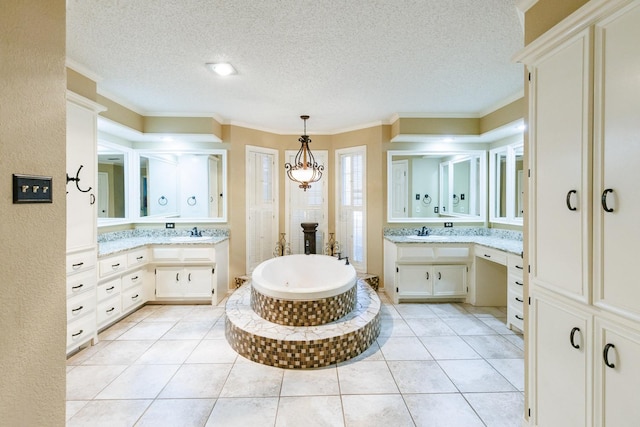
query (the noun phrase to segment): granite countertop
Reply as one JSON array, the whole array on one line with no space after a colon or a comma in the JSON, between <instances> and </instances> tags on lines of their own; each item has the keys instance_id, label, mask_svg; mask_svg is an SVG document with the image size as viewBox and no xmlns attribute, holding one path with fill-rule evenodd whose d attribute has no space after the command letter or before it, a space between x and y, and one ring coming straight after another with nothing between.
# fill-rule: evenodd
<instances>
[{"instance_id":1,"label":"granite countertop","mask_svg":"<svg viewBox=\"0 0 640 427\"><path fill-rule=\"evenodd\" d=\"M122 232L106 233L99 236L98 241L98 257L103 257L138 248L148 245L186 245L191 246L214 245L229 239L229 234L228 230L217 229L209 230L202 230L202 237L192 238L184 232L173 232L162 230L141 230L137 229Z\"/></svg>"},{"instance_id":2,"label":"granite countertop","mask_svg":"<svg viewBox=\"0 0 640 427\"><path fill-rule=\"evenodd\" d=\"M430 244L447 244L456 243L471 244L469 243L477 244L518 255L522 255L523 249L522 235L520 232L503 230L480 228L459 228L454 230L438 229L430 229L429 236L416 239L416 229L385 229L384 238L394 243L411 244L429 243Z\"/></svg>"}]
</instances>

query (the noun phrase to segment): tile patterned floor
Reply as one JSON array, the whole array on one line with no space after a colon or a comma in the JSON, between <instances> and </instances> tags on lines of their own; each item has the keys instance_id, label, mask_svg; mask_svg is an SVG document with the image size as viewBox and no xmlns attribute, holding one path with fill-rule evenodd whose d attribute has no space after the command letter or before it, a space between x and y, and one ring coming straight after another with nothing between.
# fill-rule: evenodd
<instances>
[{"instance_id":1,"label":"tile patterned floor","mask_svg":"<svg viewBox=\"0 0 640 427\"><path fill-rule=\"evenodd\" d=\"M84 349L67 360L67 426L172 426L253 426L330 426L374 426L520 427L523 410L523 337L504 327L506 309L449 303L392 305L383 293L379 293L382 303L382 331L376 342L364 353L352 360L316 370L286 370L254 363L236 354L224 339L224 301L220 306L156 305L146 306L101 333L99 345Z\"/></svg>"}]
</instances>

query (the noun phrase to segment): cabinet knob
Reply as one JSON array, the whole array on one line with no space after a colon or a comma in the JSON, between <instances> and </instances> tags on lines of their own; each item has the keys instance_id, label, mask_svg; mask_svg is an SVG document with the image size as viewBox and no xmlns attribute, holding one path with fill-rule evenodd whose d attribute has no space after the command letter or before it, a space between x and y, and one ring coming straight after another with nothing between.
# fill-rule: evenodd
<instances>
[{"instance_id":1,"label":"cabinet knob","mask_svg":"<svg viewBox=\"0 0 640 427\"><path fill-rule=\"evenodd\" d=\"M576 349L580 349L580 345L575 343L574 338L575 338L575 334L576 332L580 332L580 329L577 327L573 327L570 333L570 343L572 347Z\"/></svg>"},{"instance_id":2,"label":"cabinet knob","mask_svg":"<svg viewBox=\"0 0 640 427\"><path fill-rule=\"evenodd\" d=\"M606 366L610 368L615 368L615 364L609 361L608 354L609 356L609 350L613 348L615 348L614 344L610 343L606 344L603 351L603 355L604 361Z\"/></svg>"}]
</instances>

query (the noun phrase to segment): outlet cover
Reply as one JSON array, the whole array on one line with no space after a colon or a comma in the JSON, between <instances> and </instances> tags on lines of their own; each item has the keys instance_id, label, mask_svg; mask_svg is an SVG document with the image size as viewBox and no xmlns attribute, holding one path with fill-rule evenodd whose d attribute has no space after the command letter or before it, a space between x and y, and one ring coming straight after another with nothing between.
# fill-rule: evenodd
<instances>
[{"instance_id":1,"label":"outlet cover","mask_svg":"<svg viewBox=\"0 0 640 427\"><path fill-rule=\"evenodd\" d=\"M449 228L453 227L453 223L451 222L445 222L444 225L445 228Z\"/></svg>"},{"instance_id":2,"label":"outlet cover","mask_svg":"<svg viewBox=\"0 0 640 427\"><path fill-rule=\"evenodd\" d=\"M175 229L175 223L165 223L165 228L168 229Z\"/></svg>"}]
</instances>

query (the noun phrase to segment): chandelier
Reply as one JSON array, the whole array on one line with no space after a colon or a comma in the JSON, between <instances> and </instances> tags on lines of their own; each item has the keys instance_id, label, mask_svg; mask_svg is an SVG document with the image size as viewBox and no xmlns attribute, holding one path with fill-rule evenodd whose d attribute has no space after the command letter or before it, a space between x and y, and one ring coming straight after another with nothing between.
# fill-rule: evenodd
<instances>
[{"instance_id":1,"label":"chandelier","mask_svg":"<svg viewBox=\"0 0 640 427\"><path fill-rule=\"evenodd\" d=\"M324 166L317 163L308 145L311 141L306 132L306 121L310 117L307 115L302 115L301 118L304 122L304 133L299 139L301 146L296 155L293 163L286 163L285 166L289 179L300 184L299 187L305 191L312 186L309 183L316 182L321 179Z\"/></svg>"}]
</instances>

